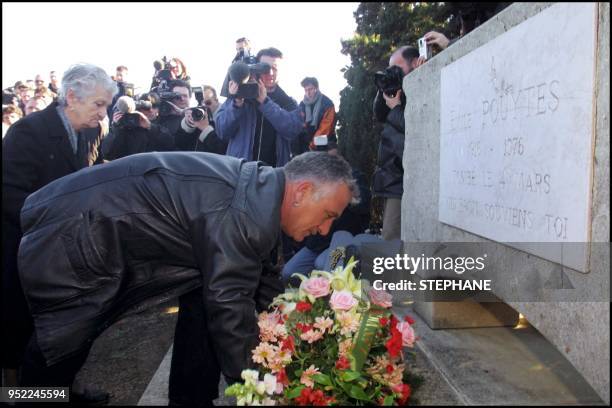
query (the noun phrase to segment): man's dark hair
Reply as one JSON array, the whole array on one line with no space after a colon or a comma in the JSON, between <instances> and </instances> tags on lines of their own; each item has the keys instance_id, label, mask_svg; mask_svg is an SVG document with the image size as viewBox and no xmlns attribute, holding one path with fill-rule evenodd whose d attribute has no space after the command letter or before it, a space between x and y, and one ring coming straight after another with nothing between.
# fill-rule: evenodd
<instances>
[{"instance_id":1,"label":"man's dark hair","mask_svg":"<svg viewBox=\"0 0 612 408\"><path fill-rule=\"evenodd\" d=\"M319 84L317 79L314 77L305 77L301 82L301 86L304 87L308 85L312 85L316 88L318 89L319 88Z\"/></svg>"},{"instance_id":2,"label":"man's dark hair","mask_svg":"<svg viewBox=\"0 0 612 408\"><path fill-rule=\"evenodd\" d=\"M217 93L214 87L209 85L204 85L203 87L203 91L210 90L211 90L214 97L217 98Z\"/></svg>"},{"instance_id":3,"label":"man's dark hair","mask_svg":"<svg viewBox=\"0 0 612 408\"><path fill-rule=\"evenodd\" d=\"M237 43L244 42L248 42L248 39L245 37L241 37L237 39L236 42Z\"/></svg>"},{"instance_id":4,"label":"man's dark hair","mask_svg":"<svg viewBox=\"0 0 612 408\"><path fill-rule=\"evenodd\" d=\"M403 59L409 64L411 63L413 59L418 59L419 57L419 51L416 47L410 46L403 46L402 49L401 54Z\"/></svg>"},{"instance_id":5,"label":"man's dark hair","mask_svg":"<svg viewBox=\"0 0 612 408\"><path fill-rule=\"evenodd\" d=\"M128 71L128 68L126 66L120 65L116 67L116 71Z\"/></svg>"},{"instance_id":6,"label":"man's dark hair","mask_svg":"<svg viewBox=\"0 0 612 408\"><path fill-rule=\"evenodd\" d=\"M268 56L274 58L283 58L283 55L281 51L276 48L272 47L270 47L261 50L257 53L256 57L257 61L259 61L261 56Z\"/></svg>"},{"instance_id":7,"label":"man's dark hair","mask_svg":"<svg viewBox=\"0 0 612 408\"><path fill-rule=\"evenodd\" d=\"M189 96L191 96L192 90L190 85L189 82L183 80L177 79L169 81L169 86L171 90L171 91L176 87L184 87L188 88Z\"/></svg>"}]
</instances>

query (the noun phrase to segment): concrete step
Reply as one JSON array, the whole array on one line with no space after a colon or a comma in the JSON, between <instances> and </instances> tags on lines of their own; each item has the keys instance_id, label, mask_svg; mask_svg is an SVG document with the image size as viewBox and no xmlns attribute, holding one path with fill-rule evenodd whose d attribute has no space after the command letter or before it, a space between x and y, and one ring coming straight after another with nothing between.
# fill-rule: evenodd
<instances>
[{"instance_id":1,"label":"concrete step","mask_svg":"<svg viewBox=\"0 0 612 408\"><path fill-rule=\"evenodd\" d=\"M416 321L415 329L419 338L416 345L431 365L446 382L455 395L459 405L605 405L598 395L561 353L534 328L527 324L508 327L432 330L413 310L411 305L397 309L398 314L410 314Z\"/></svg>"}]
</instances>

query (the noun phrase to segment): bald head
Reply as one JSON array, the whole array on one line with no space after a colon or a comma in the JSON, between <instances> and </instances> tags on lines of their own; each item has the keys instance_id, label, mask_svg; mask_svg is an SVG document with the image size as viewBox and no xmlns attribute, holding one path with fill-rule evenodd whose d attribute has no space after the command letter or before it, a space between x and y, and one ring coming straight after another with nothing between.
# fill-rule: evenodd
<instances>
[{"instance_id":1,"label":"bald head","mask_svg":"<svg viewBox=\"0 0 612 408\"><path fill-rule=\"evenodd\" d=\"M403 46L394 51L390 58L389 62L389 66L397 66L401 68L405 75L409 74L412 70L416 68L416 64L419 57L419 51L415 47L409 46Z\"/></svg>"}]
</instances>

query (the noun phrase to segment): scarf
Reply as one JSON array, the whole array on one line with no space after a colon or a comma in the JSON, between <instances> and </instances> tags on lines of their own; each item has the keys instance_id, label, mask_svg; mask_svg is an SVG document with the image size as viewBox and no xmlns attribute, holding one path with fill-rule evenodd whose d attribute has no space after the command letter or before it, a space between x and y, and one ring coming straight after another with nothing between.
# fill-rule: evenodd
<instances>
[{"instance_id":1,"label":"scarf","mask_svg":"<svg viewBox=\"0 0 612 408\"><path fill-rule=\"evenodd\" d=\"M315 97L310 101L306 96L303 101L305 108L305 122L316 128L318 127L318 122L320 121L322 113L321 111L322 101L321 93L317 92Z\"/></svg>"}]
</instances>

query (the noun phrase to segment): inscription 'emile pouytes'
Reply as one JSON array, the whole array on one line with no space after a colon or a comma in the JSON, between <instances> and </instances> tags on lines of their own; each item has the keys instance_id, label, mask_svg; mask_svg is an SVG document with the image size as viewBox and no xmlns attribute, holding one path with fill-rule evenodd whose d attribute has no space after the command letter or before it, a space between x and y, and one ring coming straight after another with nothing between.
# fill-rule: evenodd
<instances>
[{"instance_id":1,"label":"inscription 'emile pouytes'","mask_svg":"<svg viewBox=\"0 0 612 408\"><path fill-rule=\"evenodd\" d=\"M512 85L507 86L503 91L493 98L488 98L482 99L481 126L484 130L487 124L494 125L500 120L504 121L510 118L514 120L539 115L543 115L549 112L555 112L559 107L560 100L559 93L560 80L552 80L534 85L521 88L516 91ZM450 110L450 129L451 133L468 130L472 128L472 113Z\"/></svg>"},{"instance_id":2,"label":"inscription 'emile pouytes'","mask_svg":"<svg viewBox=\"0 0 612 408\"><path fill-rule=\"evenodd\" d=\"M486 220L489 222L505 224L524 230L532 230L537 227L535 222L537 215L532 211L528 209L489 203L482 203L476 200L453 197L446 197L448 208L465 216L478 217ZM544 222L547 234L560 239L567 239L568 218L561 216L546 213L541 218Z\"/></svg>"}]
</instances>

